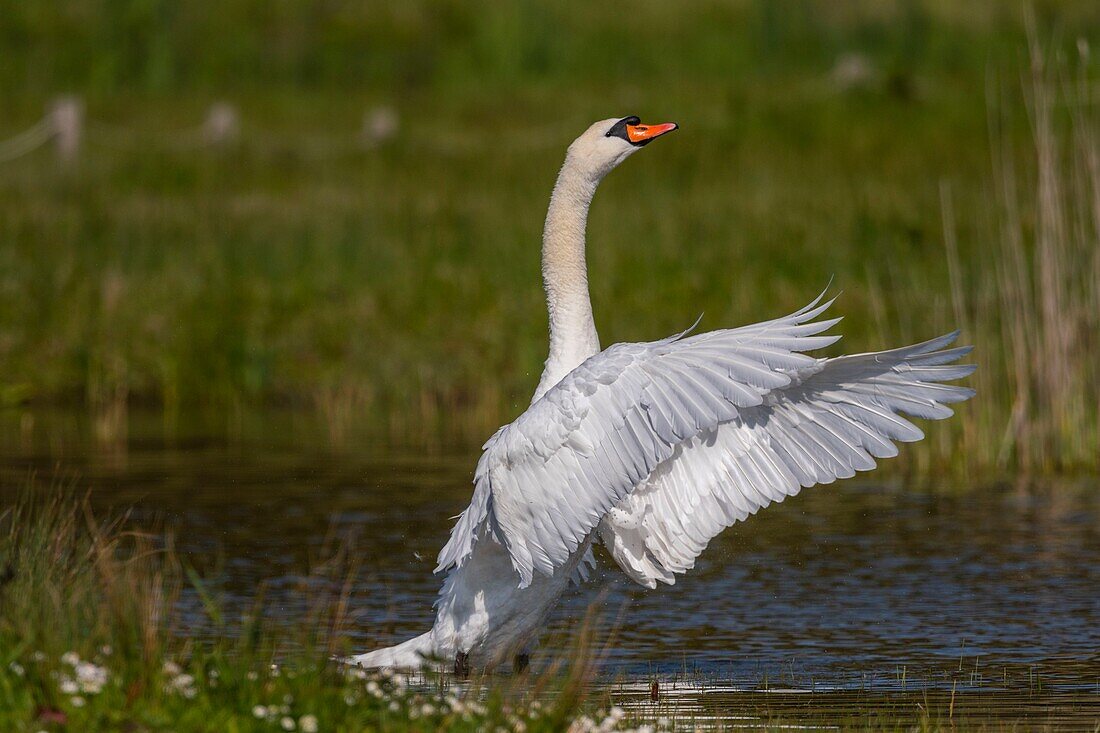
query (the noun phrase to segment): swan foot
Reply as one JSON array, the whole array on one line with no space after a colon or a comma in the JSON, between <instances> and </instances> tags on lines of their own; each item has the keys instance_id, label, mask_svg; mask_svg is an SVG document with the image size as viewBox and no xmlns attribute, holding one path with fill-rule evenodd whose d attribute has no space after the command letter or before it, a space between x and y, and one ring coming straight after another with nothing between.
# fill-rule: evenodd
<instances>
[{"instance_id":1,"label":"swan foot","mask_svg":"<svg viewBox=\"0 0 1100 733\"><path fill-rule=\"evenodd\" d=\"M456 653L454 665L454 672L455 676L461 679L467 679L470 675L469 654L460 651Z\"/></svg>"},{"instance_id":2,"label":"swan foot","mask_svg":"<svg viewBox=\"0 0 1100 733\"><path fill-rule=\"evenodd\" d=\"M530 661L529 655L526 653L522 653L515 656L513 662L513 669L516 674L520 674L526 671L529 665Z\"/></svg>"}]
</instances>

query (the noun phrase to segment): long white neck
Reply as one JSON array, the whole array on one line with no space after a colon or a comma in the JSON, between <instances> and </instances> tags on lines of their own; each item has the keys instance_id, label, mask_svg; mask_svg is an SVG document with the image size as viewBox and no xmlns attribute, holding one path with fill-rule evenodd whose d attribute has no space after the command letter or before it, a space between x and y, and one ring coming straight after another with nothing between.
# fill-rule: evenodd
<instances>
[{"instance_id":1,"label":"long white neck","mask_svg":"<svg viewBox=\"0 0 1100 733\"><path fill-rule=\"evenodd\" d=\"M585 231L589 208L599 180L567 156L552 193L543 234L542 269L549 314L549 353L541 379L532 401L536 401L567 374L589 357L600 351L589 294L585 253Z\"/></svg>"}]
</instances>

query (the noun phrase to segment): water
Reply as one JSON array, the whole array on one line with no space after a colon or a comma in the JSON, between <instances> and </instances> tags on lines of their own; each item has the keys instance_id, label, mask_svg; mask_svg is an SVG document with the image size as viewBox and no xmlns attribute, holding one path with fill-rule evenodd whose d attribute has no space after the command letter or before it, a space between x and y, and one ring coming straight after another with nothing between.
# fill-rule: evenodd
<instances>
[{"instance_id":1,"label":"water","mask_svg":"<svg viewBox=\"0 0 1100 733\"><path fill-rule=\"evenodd\" d=\"M918 690L1083 696L1100 703L1100 485L1096 481L1024 490L993 486L964 491L945 484L932 491L875 482L873 477L810 489L728 530L711 544L694 570L674 586L645 591L626 582L604 554L594 582L570 593L556 614L541 655L543 663L562 653L564 641L595 603L606 676L620 680L622 700L646 705L651 677L660 679L664 695L707 695L712 707L725 691L792 689L906 695ZM41 481L74 476L99 505L136 506L139 516L159 516L175 531L179 548L195 565L213 574L229 606L247 607L261 582L267 587L268 612L277 623L294 626L309 603L306 573L338 543L354 537L356 642L364 650L406 638L429 628L439 579L431 574L434 556L469 497L475 452L428 457L395 449L369 455L340 455L304 448L227 447L197 443L183 449L139 444L120 458L89 451L10 450L0 463L2 486L9 492L34 471ZM198 600L184 597L197 622Z\"/></svg>"}]
</instances>

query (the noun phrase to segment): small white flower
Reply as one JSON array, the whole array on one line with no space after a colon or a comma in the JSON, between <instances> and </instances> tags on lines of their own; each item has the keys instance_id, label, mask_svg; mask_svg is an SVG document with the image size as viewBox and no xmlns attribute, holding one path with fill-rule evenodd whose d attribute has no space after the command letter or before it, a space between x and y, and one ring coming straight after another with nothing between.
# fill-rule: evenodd
<instances>
[{"instance_id":1,"label":"small white flower","mask_svg":"<svg viewBox=\"0 0 1100 733\"><path fill-rule=\"evenodd\" d=\"M270 664L270 677L276 678L280 676L280 667L276 664Z\"/></svg>"},{"instance_id":2,"label":"small white flower","mask_svg":"<svg viewBox=\"0 0 1100 733\"><path fill-rule=\"evenodd\" d=\"M285 716L281 718L280 724L283 730L287 731L291 731L295 730L296 726L294 719L288 716Z\"/></svg>"},{"instance_id":3,"label":"small white flower","mask_svg":"<svg viewBox=\"0 0 1100 733\"><path fill-rule=\"evenodd\" d=\"M165 661L162 668L164 673L170 676L178 676L182 671L181 667L173 661Z\"/></svg>"},{"instance_id":4,"label":"small white flower","mask_svg":"<svg viewBox=\"0 0 1100 733\"><path fill-rule=\"evenodd\" d=\"M395 701L391 701L388 707L389 711L397 712L400 708L399 704Z\"/></svg>"},{"instance_id":5,"label":"small white flower","mask_svg":"<svg viewBox=\"0 0 1100 733\"><path fill-rule=\"evenodd\" d=\"M61 662L70 666L74 666L80 662L80 658L75 652L69 651L71 652L67 652L61 656Z\"/></svg>"},{"instance_id":6,"label":"small white flower","mask_svg":"<svg viewBox=\"0 0 1100 733\"><path fill-rule=\"evenodd\" d=\"M113 648L109 645L103 645L100 650L101 654L104 656L111 656L113 652Z\"/></svg>"},{"instance_id":7,"label":"small white flower","mask_svg":"<svg viewBox=\"0 0 1100 733\"><path fill-rule=\"evenodd\" d=\"M298 723L300 730L304 733L317 733L318 729L318 721L317 717L311 714L300 716Z\"/></svg>"},{"instance_id":8,"label":"small white flower","mask_svg":"<svg viewBox=\"0 0 1100 733\"><path fill-rule=\"evenodd\" d=\"M347 706L353 706L357 702L356 698L352 695L348 694L349 695L345 695L344 700Z\"/></svg>"},{"instance_id":9,"label":"small white flower","mask_svg":"<svg viewBox=\"0 0 1100 733\"><path fill-rule=\"evenodd\" d=\"M255 705L252 709L252 713L254 717L258 719L262 719L266 717L268 713L267 708L262 705Z\"/></svg>"},{"instance_id":10,"label":"small white flower","mask_svg":"<svg viewBox=\"0 0 1100 733\"><path fill-rule=\"evenodd\" d=\"M31 656L32 660L36 662L40 662L45 661L47 657L43 652L39 651L34 651Z\"/></svg>"},{"instance_id":11,"label":"small white flower","mask_svg":"<svg viewBox=\"0 0 1100 733\"><path fill-rule=\"evenodd\" d=\"M382 691L380 687L376 681L372 680L367 683L366 687L366 691L373 696L377 698L382 698Z\"/></svg>"},{"instance_id":12,"label":"small white flower","mask_svg":"<svg viewBox=\"0 0 1100 733\"><path fill-rule=\"evenodd\" d=\"M80 696L73 696L70 701L73 706L78 708L84 706L86 702L84 698Z\"/></svg>"},{"instance_id":13,"label":"small white flower","mask_svg":"<svg viewBox=\"0 0 1100 733\"><path fill-rule=\"evenodd\" d=\"M17 662L13 661L9 664L9 668L17 677L23 677L25 673L24 667Z\"/></svg>"},{"instance_id":14,"label":"small white flower","mask_svg":"<svg viewBox=\"0 0 1100 733\"><path fill-rule=\"evenodd\" d=\"M63 677L59 685L60 691L64 694L73 695L79 691L79 687L75 681L67 677Z\"/></svg>"},{"instance_id":15,"label":"small white flower","mask_svg":"<svg viewBox=\"0 0 1100 733\"><path fill-rule=\"evenodd\" d=\"M83 692L88 693L95 694L101 691L108 679L108 671L105 667L101 667L89 662L79 662L75 667L76 680Z\"/></svg>"},{"instance_id":16,"label":"small white flower","mask_svg":"<svg viewBox=\"0 0 1100 733\"><path fill-rule=\"evenodd\" d=\"M425 716L425 717L435 715L435 708L431 704L425 703L421 708L421 714Z\"/></svg>"},{"instance_id":17,"label":"small white flower","mask_svg":"<svg viewBox=\"0 0 1100 733\"><path fill-rule=\"evenodd\" d=\"M195 680L193 676L189 674L180 674L172 678L165 686L165 691L169 693L177 693L187 699L193 699L197 694L197 690L195 686ZM211 687L215 683L211 680Z\"/></svg>"},{"instance_id":18,"label":"small white flower","mask_svg":"<svg viewBox=\"0 0 1100 733\"><path fill-rule=\"evenodd\" d=\"M258 673L255 671L249 671L246 675L247 679L251 681L256 681L258 678Z\"/></svg>"}]
</instances>

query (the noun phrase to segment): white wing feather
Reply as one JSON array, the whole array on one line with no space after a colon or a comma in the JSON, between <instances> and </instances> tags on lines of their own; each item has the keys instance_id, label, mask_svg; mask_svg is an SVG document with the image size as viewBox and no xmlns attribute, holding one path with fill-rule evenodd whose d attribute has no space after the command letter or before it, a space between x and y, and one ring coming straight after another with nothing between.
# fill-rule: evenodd
<instances>
[{"instance_id":1,"label":"white wing feather","mask_svg":"<svg viewBox=\"0 0 1100 733\"><path fill-rule=\"evenodd\" d=\"M639 487L619 502L600 524L600 537L624 571L635 581L652 589L658 581L672 584L675 574L688 571L714 535L771 503L797 493L802 487L835 481L875 467L875 459L896 456L895 442L919 441L924 434L898 413L939 420L954 414L947 404L963 401L974 394L971 389L940 383L972 374L974 365L950 364L969 352L970 348L944 349L957 337L957 332L924 343L890 351L825 359L800 372L790 386L770 392L761 405L740 409L738 416L679 444L672 457L660 464Z\"/></svg>"},{"instance_id":2,"label":"white wing feather","mask_svg":"<svg viewBox=\"0 0 1100 733\"><path fill-rule=\"evenodd\" d=\"M462 514L440 555L437 571L464 564L476 542L490 536L508 550L522 587L529 585L536 571L549 576L583 543L607 513L686 442L735 419L746 409L763 405L770 394L788 387L822 362L801 352L832 344L840 337L818 335L840 319L813 322L833 301L819 305L821 297L790 316L740 328L716 331L685 338L684 333L658 342L617 344L587 360L549 391L514 422L498 431L486 444L475 474L475 490L470 507Z\"/></svg>"}]
</instances>

